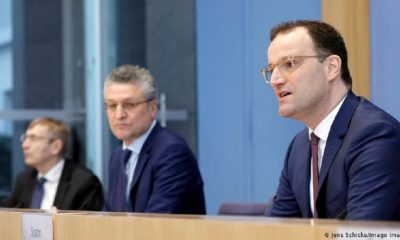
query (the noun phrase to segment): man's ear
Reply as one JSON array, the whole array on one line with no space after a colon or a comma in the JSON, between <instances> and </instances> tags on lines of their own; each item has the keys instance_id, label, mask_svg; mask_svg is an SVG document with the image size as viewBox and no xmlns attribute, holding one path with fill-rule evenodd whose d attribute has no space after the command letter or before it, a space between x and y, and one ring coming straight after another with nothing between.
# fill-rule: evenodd
<instances>
[{"instance_id":1,"label":"man's ear","mask_svg":"<svg viewBox=\"0 0 400 240\"><path fill-rule=\"evenodd\" d=\"M64 145L61 139L54 139L52 143L50 147L51 147L51 151L53 155L59 155L61 152L64 146L62 145Z\"/></svg>"},{"instance_id":2,"label":"man's ear","mask_svg":"<svg viewBox=\"0 0 400 240\"><path fill-rule=\"evenodd\" d=\"M336 79L336 78L340 77L341 71L341 58L337 55L331 55L327 57L325 61L327 65L326 71L327 77L329 81Z\"/></svg>"},{"instance_id":3,"label":"man's ear","mask_svg":"<svg viewBox=\"0 0 400 240\"><path fill-rule=\"evenodd\" d=\"M157 115L158 105L158 101L155 99L153 100L149 103L149 109L151 112L152 118L155 119Z\"/></svg>"}]
</instances>

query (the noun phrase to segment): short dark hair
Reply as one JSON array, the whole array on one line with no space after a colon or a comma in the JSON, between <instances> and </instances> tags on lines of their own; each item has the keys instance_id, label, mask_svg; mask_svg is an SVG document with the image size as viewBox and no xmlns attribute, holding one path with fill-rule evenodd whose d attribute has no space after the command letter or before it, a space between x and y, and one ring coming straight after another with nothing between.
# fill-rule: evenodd
<instances>
[{"instance_id":1,"label":"short dark hair","mask_svg":"<svg viewBox=\"0 0 400 240\"><path fill-rule=\"evenodd\" d=\"M341 35L334 27L329 24L320 21L312 20L297 20L295 21L290 21L281 23L276 26L271 30L270 35L270 40L273 41L278 34L282 33L286 33L291 31L296 28L300 27L304 27L308 32L315 46L317 54L326 55L338 55L341 59L342 63L342 67L341 76L346 85L347 85L351 88L352 84L352 80L350 72L348 66L348 58L347 51L344 40Z\"/></svg>"}]
</instances>

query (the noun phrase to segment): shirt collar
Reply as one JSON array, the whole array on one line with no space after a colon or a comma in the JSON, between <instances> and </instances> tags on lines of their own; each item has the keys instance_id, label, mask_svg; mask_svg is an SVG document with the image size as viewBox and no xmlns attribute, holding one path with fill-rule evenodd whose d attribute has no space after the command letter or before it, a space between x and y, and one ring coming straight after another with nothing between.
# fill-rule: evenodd
<instances>
[{"instance_id":1,"label":"shirt collar","mask_svg":"<svg viewBox=\"0 0 400 240\"><path fill-rule=\"evenodd\" d=\"M49 182L58 182L61 177L62 172L65 162L64 158L63 160L62 158L58 163L49 170L46 174L38 173L38 174L37 178L39 179L42 177L46 178L46 181Z\"/></svg>"},{"instance_id":2,"label":"shirt collar","mask_svg":"<svg viewBox=\"0 0 400 240\"><path fill-rule=\"evenodd\" d=\"M123 146L123 150L128 149L137 154L139 154L148 136L156 124L156 120L153 120L153 121L150 127L147 131L134 141L130 144L127 147L124 143Z\"/></svg>"},{"instance_id":3,"label":"shirt collar","mask_svg":"<svg viewBox=\"0 0 400 240\"><path fill-rule=\"evenodd\" d=\"M308 128L309 132L309 137L311 140L310 134L313 132L319 139L324 141L326 142L332 125L335 118L338 113L339 110L347 96L347 94L341 101L317 126L314 130L310 128Z\"/></svg>"}]
</instances>

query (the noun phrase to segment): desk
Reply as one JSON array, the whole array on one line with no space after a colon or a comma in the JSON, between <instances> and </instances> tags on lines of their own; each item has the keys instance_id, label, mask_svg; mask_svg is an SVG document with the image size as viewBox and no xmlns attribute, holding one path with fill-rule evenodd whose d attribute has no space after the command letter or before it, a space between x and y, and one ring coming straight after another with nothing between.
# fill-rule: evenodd
<instances>
[{"instance_id":1,"label":"desk","mask_svg":"<svg viewBox=\"0 0 400 240\"><path fill-rule=\"evenodd\" d=\"M275 240L279 239L292 240L305 239L309 240L346 239L368 239L352 236L346 238L346 234L368 233L372 234L390 232L399 234L397 238L374 238L378 239L400 239L400 226L400 222L356 221L345 221L333 219L299 219L255 217L211 216L163 215L156 214L100 213L93 212L88 214L58 214L56 218L55 231L57 236L56 240L85 240L89 239L108 240L112 239L119 240L131 239L150 240L243 240Z\"/></svg>"},{"instance_id":2,"label":"desk","mask_svg":"<svg viewBox=\"0 0 400 240\"><path fill-rule=\"evenodd\" d=\"M78 211L61 211L54 215L53 229L54 235L54 240L123 240L127 239L152 240L226 240L261 240L277 239L292 240L305 239L309 240L346 239L368 239L366 238L357 238L354 234L363 233L388 233L399 234L392 238L387 237L378 239L400 239L400 222L354 221L299 219L256 217L216 216L170 215L151 214L123 213L82 212ZM22 239L22 213L39 213L41 211L13 209L0 209L0 240L6 239L15 240ZM353 236L346 238L345 234L353 234ZM339 238L335 234L343 234Z\"/></svg>"},{"instance_id":3,"label":"desk","mask_svg":"<svg viewBox=\"0 0 400 240\"><path fill-rule=\"evenodd\" d=\"M287 240L296 239L326 239L323 234L327 232L334 232L336 228L335 223L323 221L315 225L313 220L299 219L283 219L259 217L238 217L204 216L166 215L148 214L116 214L92 213L90 214L75 215L67 214L58 214L56 218L55 231L57 236L57 240L65 240L70 239L81 240L94 239L103 240L116 239L120 240L127 239L159 240L163 239L180 240L204 240L208 239L213 240L225 239L234 240L261 239L265 240L272 239L283 239Z\"/></svg>"}]
</instances>

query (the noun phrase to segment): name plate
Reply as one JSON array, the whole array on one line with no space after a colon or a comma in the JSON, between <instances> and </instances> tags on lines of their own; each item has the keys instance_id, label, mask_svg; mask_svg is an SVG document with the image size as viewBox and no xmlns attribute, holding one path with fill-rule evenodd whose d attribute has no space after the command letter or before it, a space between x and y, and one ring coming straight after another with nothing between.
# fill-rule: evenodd
<instances>
[{"instance_id":1,"label":"name plate","mask_svg":"<svg viewBox=\"0 0 400 240\"><path fill-rule=\"evenodd\" d=\"M28 213L22 215L22 219L23 237L24 240L53 240L53 226L52 215L50 214L40 214Z\"/></svg>"}]
</instances>

